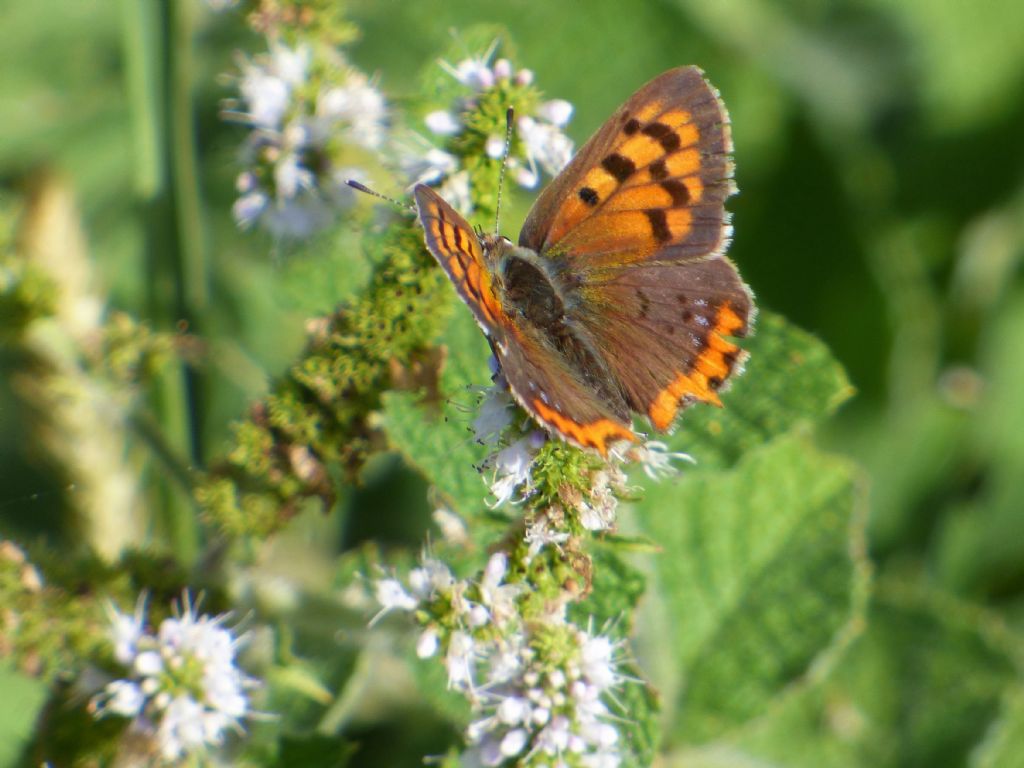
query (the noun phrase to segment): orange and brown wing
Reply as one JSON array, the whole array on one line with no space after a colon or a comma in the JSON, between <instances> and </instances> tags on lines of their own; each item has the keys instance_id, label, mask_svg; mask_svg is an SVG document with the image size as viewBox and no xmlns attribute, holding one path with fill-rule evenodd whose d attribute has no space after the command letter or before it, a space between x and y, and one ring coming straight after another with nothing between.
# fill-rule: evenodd
<instances>
[{"instance_id":1,"label":"orange and brown wing","mask_svg":"<svg viewBox=\"0 0 1024 768\"><path fill-rule=\"evenodd\" d=\"M658 260L688 260L723 251L730 235L723 201L734 192L728 117L721 100L696 67L682 67L666 72L640 88L590 139L561 174L544 190L528 217L518 242L544 255L568 257L579 268L646 260L657 254Z\"/></svg>"},{"instance_id":2,"label":"orange and brown wing","mask_svg":"<svg viewBox=\"0 0 1024 768\"><path fill-rule=\"evenodd\" d=\"M479 238L468 223L432 189L422 184L415 187L414 195L421 224L424 230L427 248L445 270L460 296L470 308L483 329L489 334L493 334L500 326L503 311L494 294L491 275L484 261Z\"/></svg>"},{"instance_id":3,"label":"orange and brown wing","mask_svg":"<svg viewBox=\"0 0 1024 768\"><path fill-rule=\"evenodd\" d=\"M591 338L611 376L618 382L631 410L645 415L657 431L670 430L681 407L697 401L721 406L718 394L727 384L730 377L741 367L746 354L730 339L748 334L754 313L753 298L730 262L720 255L696 261L652 262L592 275L592 280L580 287L574 321Z\"/></svg>"},{"instance_id":4,"label":"orange and brown wing","mask_svg":"<svg viewBox=\"0 0 1024 768\"><path fill-rule=\"evenodd\" d=\"M537 421L549 431L576 446L595 450L605 457L613 444L620 441L635 442L638 438L632 429L627 405L620 399L602 397L593 386L589 386L580 380L579 372L568 365L566 359L535 328L517 327L511 331L506 339L493 341L492 346L515 399Z\"/></svg>"}]
</instances>

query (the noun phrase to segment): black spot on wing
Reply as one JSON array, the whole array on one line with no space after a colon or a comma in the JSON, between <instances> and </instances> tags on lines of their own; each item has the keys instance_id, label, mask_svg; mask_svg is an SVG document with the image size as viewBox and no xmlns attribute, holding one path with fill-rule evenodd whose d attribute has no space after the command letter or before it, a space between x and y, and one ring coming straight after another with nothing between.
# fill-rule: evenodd
<instances>
[{"instance_id":1,"label":"black spot on wing","mask_svg":"<svg viewBox=\"0 0 1024 768\"><path fill-rule=\"evenodd\" d=\"M640 128L640 123L634 118L629 118L623 126L623 130L626 135L631 136L635 134Z\"/></svg>"},{"instance_id":2,"label":"black spot on wing","mask_svg":"<svg viewBox=\"0 0 1024 768\"><path fill-rule=\"evenodd\" d=\"M603 159L601 164L604 169L618 181L621 183L630 177L636 171L636 167L633 161L626 157L617 153L614 153L607 156Z\"/></svg>"},{"instance_id":3,"label":"black spot on wing","mask_svg":"<svg viewBox=\"0 0 1024 768\"><path fill-rule=\"evenodd\" d=\"M684 182L677 180L667 180L661 182L661 186L665 191L669 193L672 199L672 205L675 207L686 205L690 199L689 189Z\"/></svg>"},{"instance_id":4,"label":"black spot on wing","mask_svg":"<svg viewBox=\"0 0 1024 768\"><path fill-rule=\"evenodd\" d=\"M675 152L681 145L681 140L675 131L667 125L657 122L652 122L643 127L642 133L657 141L667 153Z\"/></svg>"},{"instance_id":5,"label":"black spot on wing","mask_svg":"<svg viewBox=\"0 0 1024 768\"><path fill-rule=\"evenodd\" d=\"M588 205L592 206L596 206L599 201L599 199L596 191L589 187L582 187L578 193L579 198Z\"/></svg>"},{"instance_id":6,"label":"black spot on wing","mask_svg":"<svg viewBox=\"0 0 1024 768\"><path fill-rule=\"evenodd\" d=\"M667 223L667 218L664 210L660 209L651 209L644 211L649 221L654 238L660 242L668 242L671 238L671 233Z\"/></svg>"},{"instance_id":7,"label":"black spot on wing","mask_svg":"<svg viewBox=\"0 0 1024 768\"><path fill-rule=\"evenodd\" d=\"M664 179L668 177L668 170L664 158L663 158L656 161L650 165L649 170L651 177L656 180Z\"/></svg>"}]
</instances>

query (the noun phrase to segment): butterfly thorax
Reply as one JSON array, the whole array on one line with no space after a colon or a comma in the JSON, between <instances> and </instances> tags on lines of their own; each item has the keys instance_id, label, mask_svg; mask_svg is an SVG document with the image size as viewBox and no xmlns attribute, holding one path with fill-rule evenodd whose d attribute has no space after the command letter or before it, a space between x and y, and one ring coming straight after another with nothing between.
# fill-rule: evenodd
<instances>
[{"instance_id":1,"label":"butterfly thorax","mask_svg":"<svg viewBox=\"0 0 1024 768\"><path fill-rule=\"evenodd\" d=\"M514 316L514 325L532 334L563 360L567 367L581 381L599 393L617 414L628 414L624 393L614 384L606 362L599 352L593 339L573 317L577 299L561 275L558 261L538 255L531 249L515 245L506 238L495 235L486 235L481 240L485 259L494 277L493 286L500 304L506 312Z\"/></svg>"},{"instance_id":2,"label":"butterfly thorax","mask_svg":"<svg viewBox=\"0 0 1024 768\"><path fill-rule=\"evenodd\" d=\"M495 288L501 305L507 310L533 326L557 334L565 324L566 301L551 268L531 249L513 245L508 239L497 235L483 237L484 259L489 265L495 278Z\"/></svg>"}]
</instances>

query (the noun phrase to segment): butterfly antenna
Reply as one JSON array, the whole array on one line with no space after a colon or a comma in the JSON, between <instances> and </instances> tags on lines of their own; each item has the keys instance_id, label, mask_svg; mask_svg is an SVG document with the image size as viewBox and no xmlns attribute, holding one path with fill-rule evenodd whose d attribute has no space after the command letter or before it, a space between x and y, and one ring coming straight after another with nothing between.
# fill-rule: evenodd
<instances>
[{"instance_id":1,"label":"butterfly antenna","mask_svg":"<svg viewBox=\"0 0 1024 768\"><path fill-rule=\"evenodd\" d=\"M416 210L413 205L406 203L380 193L353 179L347 179L346 185L358 191L386 201L400 208L415 212Z\"/></svg>"},{"instance_id":2,"label":"butterfly antenna","mask_svg":"<svg viewBox=\"0 0 1024 768\"><path fill-rule=\"evenodd\" d=\"M496 211L495 234L500 234L500 214L502 194L505 174L511 147L514 123L514 107L508 107L506 114L506 129L505 144L499 176L499 183L497 196Z\"/></svg>"}]
</instances>

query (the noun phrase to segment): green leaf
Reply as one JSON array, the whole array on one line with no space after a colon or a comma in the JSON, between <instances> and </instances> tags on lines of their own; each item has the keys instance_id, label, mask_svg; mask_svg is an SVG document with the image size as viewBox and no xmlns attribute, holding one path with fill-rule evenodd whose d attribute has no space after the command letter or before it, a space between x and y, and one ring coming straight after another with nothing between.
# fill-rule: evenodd
<instances>
[{"instance_id":1,"label":"green leaf","mask_svg":"<svg viewBox=\"0 0 1024 768\"><path fill-rule=\"evenodd\" d=\"M859 500L854 470L847 461L820 453L801 437L790 435L745 456L734 470L689 472L676 483L666 482L650 490L635 512L641 530L664 548L655 559L657 604L650 606L642 656L653 679L664 693L671 723L672 742L703 742L758 715L778 692L804 675L853 617L860 616L867 580L862 541L863 521L853 514Z\"/></svg>"},{"instance_id":2,"label":"green leaf","mask_svg":"<svg viewBox=\"0 0 1024 768\"><path fill-rule=\"evenodd\" d=\"M937 768L960 766L1014 766L1024 751L1021 688L1012 662L1018 642L993 615L927 590L915 589L891 580L881 583L869 615L867 629L836 664L811 685L787 692L766 707L764 716L743 729L702 748L680 750L668 761L670 765L751 765L796 768L922 767ZM744 754L744 761L714 762L701 757Z\"/></svg>"},{"instance_id":3,"label":"green leaf","mask_svg":"<svg viewBox=\"0 0 1024 768\"><path fill-rule=\"evenodd\" d=\"M745 371L722 396L724 409L699 404L686 411L680 419L680 429L668 440L673 449L687 452L696 459L700 468L727 466L736 462L744 453L785 432L802 422L815 422L832 413L853 391L844 371L821 341L770 312L759 314L755 334L742 345L750 354Z\"/></svg>"},{"instance_id":4,"label":"green leaf","mask_svg":"<svg viewBox=\"0 0 1024 768\"><path fill-rule=\"evenodd\" d=\"M658 699L654 690L645 682L625 684L617 691L615 697L621 708L622 719L618 726L624 768L644 768L653 764L657 748L661 738L659 717L660 711ZM640 678L642 673L639 669L627 667L622 671Z\"/></svg>"},{"instance_id":5,"label":"green leaf","mask_svg":"<svg viewBox=\"0 0 1024 768\"><path fill-rule=\"evenodd\" d=\"M603 632L606 626L612 627L612 632L617 635L628 635L632 628L632 613L646 588L646 580L641 572L624 561L617 550L622 548L610 542L599 542L592 552L593 576L592 590L585 600L569 605L570 619L579 626L587 626L589 621Z\"/></svg>"},{"instance_id":6,"label":"green leaf","mask_svg":"<svg viewBox=\"0 0 1024 768\"><path fill-rule=\"evenodd\" d=\"M455 313L444 339L448 353L440 378L441 402L434 406L423 405L421 396L407 392L390 392L383 395L383 422L391 444L441 492L456 511L478 511L487 499L488 490L476 469L488 451L474 441L472 430L473 411L479 396L471 388L491 383L487 364L488 354L486 340L467 310Z\"/></svg>"},{"instance_id":7,"label":"green leaf","mask_svg":"<svg viewBox=\"0 0 1024 768\"><path fill-rule=\"evenodd\" d=\"M46 685L37 680L23 676L8 666L0 666L0 690L4 691L0 699L0 765L16 765L23 750L31 738L38 714L46 700L48 690Z\"/></svg>"},{"instance_id":8,"label":"green leaf","mask_svg":"<svg viewBox=\"0 0 1024 768\"><path fill-rule=\"evenodd\" d=\"M1024 687L1017 685L1009 690L1004 698L999 717L986 735L984 741L971 753L970 768L1024 768Z\"/></svg>"}]
</instances>

